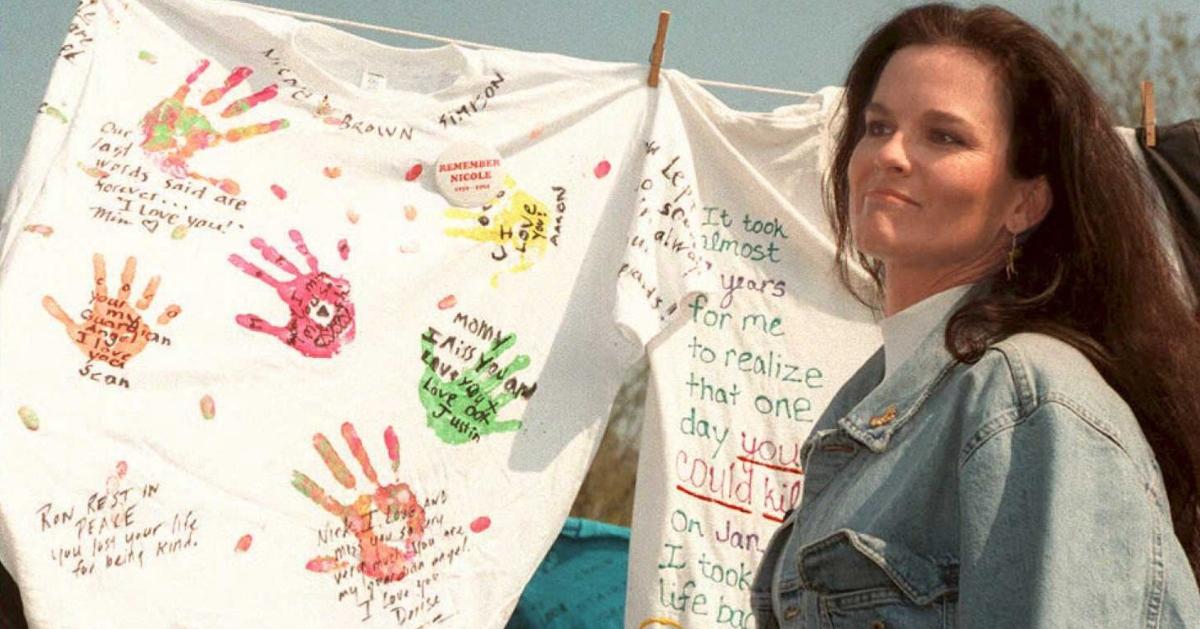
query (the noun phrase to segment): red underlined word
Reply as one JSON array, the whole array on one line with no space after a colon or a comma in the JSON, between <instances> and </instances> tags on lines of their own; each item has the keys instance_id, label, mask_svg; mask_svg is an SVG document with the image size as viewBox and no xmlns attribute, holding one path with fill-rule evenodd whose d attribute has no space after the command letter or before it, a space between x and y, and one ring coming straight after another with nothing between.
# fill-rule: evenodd
<instances>
[{"instance_id":1,"label":"red underlined word","mask_svg":"<svg viewBox=\"0 0 1200 629\"><path fill-rule=\"evenodd\" d=\"M784 519L776 517L766 513L763 513L762 516L767 519L777 523L783 523Z\"/></svg>"},{"instance_id":2,"label":"red underlined word","mask_svg":"<svg viewBox=\"0 0 1200 629\"><path fill-rule=\"evenodd\" d=\"M706 496L692 492L677 484L676 489L686 494L701 500L714 503L732 510L747 514L751 514L750 510L734 505Z\"/></svg>"},{"instance_id":3,"label":"red underlined word","mask_svg":"<svg viewBox=\"0 0 1200 629\"><path fill-rule=\"evenodd\" d=\"M802 475L805 473L800 468L794 468L776 465L755 460L745 456L738 456L737 459L744 462L769 468L774 470L792 473Z\"/></svg>"}]
</instances>

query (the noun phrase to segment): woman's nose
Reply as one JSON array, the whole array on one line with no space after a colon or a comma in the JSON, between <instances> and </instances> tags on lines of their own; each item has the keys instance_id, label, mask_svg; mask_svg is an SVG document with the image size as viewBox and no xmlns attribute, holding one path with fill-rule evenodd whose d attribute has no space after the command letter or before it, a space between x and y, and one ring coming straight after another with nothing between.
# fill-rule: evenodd
<instances>
[{"instance_id":1,"label":"woman's nose","mask_svg":"<svg viewBox=\"0 0 1200 629\"><path fill-rule=\"evenodd\" d=\"M882 141L878 146L875 157L875 163L878 169L896 173L905 174L910 171L911 165L907 150L904 144L904 139L902 133L893 133Z\"/></svg>"}]
</instances>

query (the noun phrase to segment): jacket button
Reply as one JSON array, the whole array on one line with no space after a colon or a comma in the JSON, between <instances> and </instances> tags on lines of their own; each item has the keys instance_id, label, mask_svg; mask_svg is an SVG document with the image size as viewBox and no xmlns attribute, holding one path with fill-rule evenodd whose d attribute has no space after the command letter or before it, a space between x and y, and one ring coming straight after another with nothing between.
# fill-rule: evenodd
<instances>
[{"instance_id":1,"label":"jacket button","mask_svg":"<svg viewBox=\"0 0 1200 629\"><path fill-rule=\"evenodd\" d=\"M799 615L800 611L798 606L793 605L788 607L785 611L784 616L785 620L791 620L795 618Z\"/></svg>"},{"instance_id":2,"label":"jacket button","mask_svg":"<svg viewBox=\"0 0 1200 629\"><path fill-rule=\"evenodd\" d=\"M874 620L870 625L870 629L886 629L886 623L882 620Z\"/></svg>"}]
</instances>

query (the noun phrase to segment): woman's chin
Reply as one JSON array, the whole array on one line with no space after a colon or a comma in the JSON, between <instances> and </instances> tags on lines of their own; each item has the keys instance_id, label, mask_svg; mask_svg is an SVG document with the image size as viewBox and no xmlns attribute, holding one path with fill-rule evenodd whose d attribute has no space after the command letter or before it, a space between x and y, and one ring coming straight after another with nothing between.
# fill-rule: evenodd
<instances>
[{"instance_id":1,"label":"woman's chin","mask_svg":"<svg viewBox=\"0 0 1200 629\"><path fill-rule=\"evenodd\" d=\"M902 240L890 229L879 230L869 229L855 233L855 245L857 250L875 259L885 260L907 250Z\"/></svg>"}]
</instances>

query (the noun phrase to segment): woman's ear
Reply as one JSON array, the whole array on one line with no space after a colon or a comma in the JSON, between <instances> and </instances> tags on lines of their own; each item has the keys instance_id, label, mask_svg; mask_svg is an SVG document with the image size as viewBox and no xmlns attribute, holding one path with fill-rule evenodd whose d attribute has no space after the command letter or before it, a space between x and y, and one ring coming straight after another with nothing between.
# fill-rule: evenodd
<instances>
[{"instance_id":1,"label":"woman's ear","mask_svg":"<svg viewBox=\"0 0 1200 629\"><path fill-rule=\"evenodd\" d=\"M1023 191L1021 200L1008 218L1005 224L1007 229L1014 235L1023 233L1037 226L1046 216L1053 202L1053 195L1049 184L1045 176L1041 176L1022 182Z\"/></svg>"}]
</instances>

